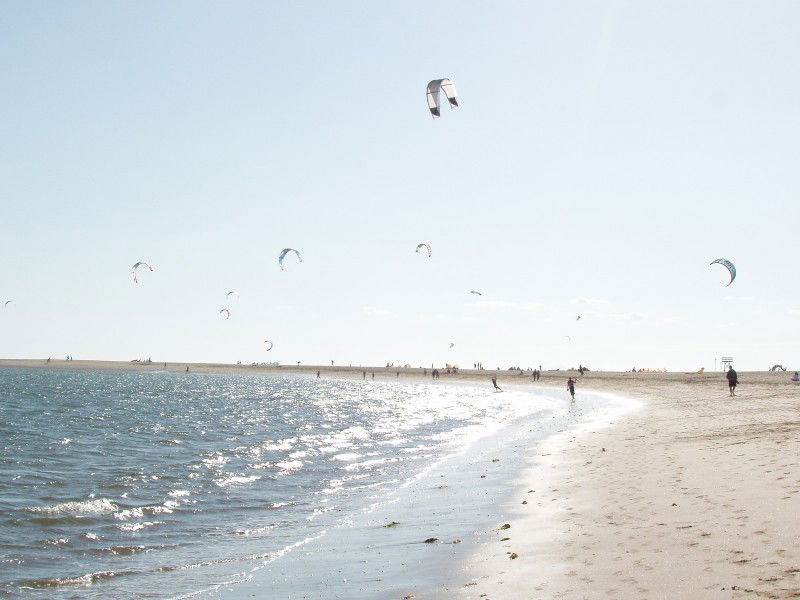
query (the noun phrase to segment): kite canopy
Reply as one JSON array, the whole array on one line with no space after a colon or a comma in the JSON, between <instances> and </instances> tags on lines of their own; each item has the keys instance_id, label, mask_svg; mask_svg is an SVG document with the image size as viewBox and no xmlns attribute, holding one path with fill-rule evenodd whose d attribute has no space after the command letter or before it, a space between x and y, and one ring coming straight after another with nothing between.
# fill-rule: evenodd
<instances>
[{"instance_id":1,"label":"kite canopy","mask_svg":"<svg viewBox=\"0 0 800 600\"><path fill-rule=\"evenodd\" d=\"M4 302L4 308L8 308L7 307L11 302L12 304L12 300L8 300Z\"/></svg>"},{"instance_id":2,"label":"kite canopy","mask_svg":"<svg viewBox=\"0 0 800 600\"><path fill-rule=\"evenodd\" d=\"M302 258L300 254L297 250L290 248L286 248L281 251L278 258L279 262L279 265L282 270L285 270L284 260L288 253L293 252L295 253L298 259L298 262L302 262Z\"/></svg>"},{"instance_id":3,"label":"kite canopy","mask_svg":"<svg viewBox=\"0 0 800 600\"><path fill-rule=\"evenodd\" d=\"M732 262L724 258L720 258L711 262L710 265L716 264L720 264L728 269L730 276L730 280L728 284L729 287L736 277L736 268Z\"/></svg>"},{"instance_id":4,"label":"kite canopy","mask_svg":"<svg viewBox=\"0 0 800 600\"><path fill-rule=\"evenodd\" d=\"M482 296L482 293L480 291L472 290L468 293L480 296Z\"/></svg>"},{"instance_id":5,"label":"kite canopy","mask_svg":"<svg viewBox=\"0 0 800 600\"><path fill-rule=\"evenodd\" d=\"M451 348L453 348L454 347L454 343L451 342L449 346Z\"/></svg>"},{"instance_id":6,"label":"kite canopy","mask_svg":"<svg viewBox=\"0 0 800 600\"><path fill-rule=\"evenodd\" d=\"M566 335L562 337L567 340L570 341L571 341L571 336Z\"/></svg>"},{"instance_id":7,"label":"kite canopy","mask_svg":"<svg viewBox=\"0 0 800 600\"><path fill-rule=\"evenodd\" d=\"M458 97L455 85L450 79L444 79L434 80L429 83L427 87L427 97L428 107L434 120L441 116L440 111L440 92L444 92L451 108L458 107Z\"/></svg>"},{"instance_id":8,"label":"kite canopy","mask_svg":"<svg viewBox=\"0 0 800 600\"><path fill-rule=\"evenodd\" d=\"M429 259L432 255L432 248L430 244L424 243L419 243L416 247L416 248L415 252L419 252L420 248L424 248L423 247L427 249Z\"/></svg>"},{"instance_id":9,"label":"kite canopy","mask_svg":"<svg viewBox=\"0 0 800 600\"><path fill-rule=\"evenodd\" d=\"M226 308L224 308L220 310L219 313L221 315L224 313L226 317L226 320L230 318L230 311Z\"/></svg>"},{"instance_id":10,"label":"kite canopy","mask_svg":"<svg viewBox=\"0 0 800 600\"><path fill-rule=\"evenodd\" d=\"M138 284L137 274L137 270L140 266L145 265L152 273L153 269L147 262L139 261L141 262L136 262L133 266L131 270L131 274L134 282Z\"/></svg>"},{"instance_id":11,"label":"kite canopy","mask_svg":"<svg viewBox=\"0 0 800 600\"><path fill-rule=\"evenodd\" d=\"M226 298L231 298L229 297L234 296L236 300L238 300L240 296L239 296L238 292L234 291L230 291L226 294Z\"/></svg>"},{"instance_id":12,"label":"kite canopy","mask_svg":"<svg viewBox=\"0 0 800 600\"><path fill-rule=\"evenodd\" d=\"M576 319L576 321L581 319L581 315L578 315Z\"/></svg>"},{"instance_id":13,"label":"kite canopy","mask_svg":"<svg viewBox=\"0 0 800 600\"><path fill-rule=\"evenodd\" d=\"M266 350L269 351L273 348L273 344L270 340L266 340L265 339L264 344L268 344L268 346Z\"/></svg>"}]
</instances>

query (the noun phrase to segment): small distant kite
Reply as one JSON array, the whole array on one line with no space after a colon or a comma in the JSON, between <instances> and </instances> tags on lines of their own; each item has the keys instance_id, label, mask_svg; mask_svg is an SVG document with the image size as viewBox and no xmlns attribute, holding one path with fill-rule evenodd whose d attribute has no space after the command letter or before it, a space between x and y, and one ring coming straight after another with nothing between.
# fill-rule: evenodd
<instances>
[{"instance_id":1,"label":"small distant kite","mask_svg":"<svg viewBox=\"0 0 800 600\"><path fill-rule=\"evenodd\" d=\"M576 319L576 321L579 321L581 319L581 315L578 315Z\"/></svg>"},{"instance_id":2,"label":"small distant kite","mask_svg":"<svg viewBox=\"0 0 800 600\"><path fill-rule=\"evenodd\" d=\"M449 346L449 348L453 348L455 344L451 342Z\"/></svg>"},{"instance_id":3,"label":"small distant kite","mask_svg":"<svg viewBox=\"0 0 800 600\"><path fill-rule=\"evenodd\" d=\"M7 308L10 303L12 303L12 300L8 300L4 302L4 308Z\"/></svg>"},{"instance_id":4,"label":"small distant kite","mask_svg":"<svg viewBox=\"0 0 800 600\"><path fill-rule=\"evenodd\" d=\"M264 344L268 344L266 351L270 351L273 347L273 343L269 340L265 340L264 343Z\"/></svg>"},{"instance_id":5,"label":"small distant kite","mask_svg":"<svg viewBox=\"0 0 800 600\"><path fill-rule=\"evenodd\" d=\"M728 269L730 276L730 280L728 286L733 282L736 276L736 268L732 262L724 258L713 260L710 265L716 264L720 264Z\"/></svg>"},{"instance_id":6,"label":"small distant kite","mask_svg":"<svg viewBox=\"0 0 800 600\"><path fill-rule=\"evenodd\" d=\"M482 296L482 293L480 291L472 290L468 293L480 296Z\"/></svg>"},{"instance_id":7,"label":"small distant kite","mask_svg":"<svg viewBox=\"0 0 800 600\"><path fill-rule=\"evenodd\" d=\"M298 262L302 262L302 258L300 254L297 250L290 248L286 248L281 251L278 258L281 270L285 270L284 260L288 253L293 252L295 253L298 259Z\"/></svg>"},{"instance_id":8,"label":"small distant kite","mask_svg":"<svg viewBox=\"0 0 800 600\"><path fill-rule=\"evenodd\" d=\"M455 85L450 79L444 79L434 80L428 83L426 92L428 107L433 119L440 117L440 92L444 92L451 108L458 107L458 97Z\"/></svg>"},{"instance_id":9,"label":"small distant kite","mask_svg":"<svg viewBox=\"0 0 800 600\"><path fill-rule=\"evenodd\" d=\"M232 295L237 300L239 300L240 296L239 296L238 292L234 291L229 291L226 295L226 299L231 297Z\"/></svg>"},{"instance_id":10,"label":"small distant kite","mask_svg":"<svg viewBox=\"0 0 800 600\"><path fill-rule=\"evenodd\" d=\"M224 308L219 311L219 313L220 315L225 314L227 321L230 317L230 311L226 308Z\"/></svg>"},{"instance_id":11,"label":"small distant kite","mask_svg":"<svg viewBox=\"0 0 800 600\"><path fill-rule=\"evenodd\" d=\"M569 341L571 341L571 337L567 335L568 336L563 336L564 338L565 339Z\"/></svg>"},{"instance_id":12,"label":"small distant kite","mask_svg":"<svg viewBox=\"0 0 800 600\"><path fill-rule=\"evenodd\" d=\"M426 248L428 255L429 259L432 255L432 248L430 244L426 243L419 243L416 247L415 253L416 252L417 254L421 248Z\"/></svg>"},{"instance_id":13,"label":"small distant kite","mask_svg":"<svg viewBox=\"0 0 800 600\"><path fill-rule=\"evenodd\" d=\"M131 274L134 282L138 284L137 271L138 268L143 265L147 267L151 272L155 269L146 262L140 261L141 262L136 262L133 266L131 270Z\"/></svg>"}]
</instances>

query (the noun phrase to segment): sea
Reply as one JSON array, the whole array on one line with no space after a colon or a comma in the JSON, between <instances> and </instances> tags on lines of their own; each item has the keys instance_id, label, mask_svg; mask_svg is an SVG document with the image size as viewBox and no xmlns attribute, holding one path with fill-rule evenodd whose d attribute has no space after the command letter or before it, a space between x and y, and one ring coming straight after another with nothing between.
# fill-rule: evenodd
<instances>
[{"instance_id":1,"label":"sea","mask_svg":"<svg viewBox=\"0 0 800 600\"><path fill-rule=\"evenodd\" d=\"M160 371L103 371L0 368L0 598L400 598L470 581L462 568L465 557L499 526L503 507L515 491L514 479L537 455L537 445L542 439L618 408L612 398L579 392L573 403L565 390L513 385L498 394L491 387L426 380L318 379L301 375L211 374Z\"/></svg>"}]
</instances>

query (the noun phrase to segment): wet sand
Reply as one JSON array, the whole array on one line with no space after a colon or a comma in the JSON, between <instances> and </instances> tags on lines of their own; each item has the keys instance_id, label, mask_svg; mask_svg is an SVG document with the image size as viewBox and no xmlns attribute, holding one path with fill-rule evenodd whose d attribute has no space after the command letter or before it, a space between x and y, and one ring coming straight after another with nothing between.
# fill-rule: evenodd
<instances>
[{"instance_id":1,"label":"wet sand","mask_svg":"<svg viewBox=\"0 0 800 600\"><path fill-rule=\"evenodd\" d=\"M729 398L723 373L681 374L590 373L578 379L576 403L580 403L582 390L614 393L638 400L639 408L612 422L554 436L532 450L526 473L508 473L509 485L517 489L512 504L497 507L497 522L511 527L486 532L488 541L477 547L465 564L453 566L462 572L463 585L416 593L414 598L445 597L492 599L541 598L800 598L800 385L791 383L791 373L741 373L736 398ZM260 373L293 373L361 379L363 370L379 379L421 378L422 369L298 366L269 368L215 364L189 364L191 372ZM551 387L564 390L568 372L544 372L539 383L533 383L528 373L467 370L455 375L442 374L442 381L490 383L491 375L499 374L499 385L515 383ZM163 369L163 363L145 364L90 361L1 361L0 367L38 367L84 369ZM184 371L187 363L167 363L168 370Z\"/></svg>"}]
</instances>

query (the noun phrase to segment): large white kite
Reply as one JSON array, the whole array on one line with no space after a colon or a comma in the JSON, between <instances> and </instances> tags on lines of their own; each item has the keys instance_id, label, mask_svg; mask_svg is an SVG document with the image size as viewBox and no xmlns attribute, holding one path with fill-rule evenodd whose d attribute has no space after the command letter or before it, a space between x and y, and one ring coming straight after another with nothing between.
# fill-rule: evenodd
<instances>
[{"instance_id":1,"label":"large white kite","mask_svg":"<svg viewBox=\"0 0 800 600\"><path fill-rule=\"evenodd\" d=\"M427 103L432 116L435 119L441 116L440 112L440 92L443 92L448 101L451 108L458 107L458 96L456 88L453 82L449 79L444 79L434 80L429 83L427 87Z\"/></svg>"}]
</instances>

